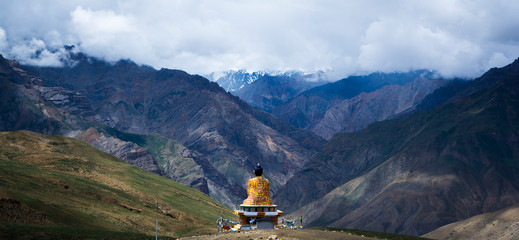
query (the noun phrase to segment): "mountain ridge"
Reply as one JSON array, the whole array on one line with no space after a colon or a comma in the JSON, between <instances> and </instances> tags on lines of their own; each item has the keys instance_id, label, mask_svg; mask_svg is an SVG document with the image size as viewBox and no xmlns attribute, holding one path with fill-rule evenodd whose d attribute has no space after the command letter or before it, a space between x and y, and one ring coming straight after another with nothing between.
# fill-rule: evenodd
<instances>
[{"instance_id":1,"label":"mountain ridge","mask_svg":"<svg viewBox=\"0 0 519 240\"><path fill-rule=\"evenodd\" d=\"M210 74L203 76L213 82L217 82L220 86L228 92L232 93L238 91L243 88L251 84L261 78L267 76L297 77L303 76L305 74L300 71L288 71L284 72L280 71L261 71L249 72L243 68L239 70L232 70L221 72L214 72Z\"/></svg>"},{"instance_id":2,"label":"mountain ridge","mask_svg":"<svg viewBox=\"0 0 519 240\"><path fill-rule=\"evenodd\" d=\"M342 101L334 105L327 110L323 118L315 125L310 128L311 131L326 139L330 139L334 134L342 132L354 132L359 131L371 123L395 117L420 104L423 99L435 90L448 82L448 80L436 80L421 78L417 78L412 81L403 85L393 84L387 85L368 93L364 92L354 97Z\"/></svg>"},{"instance_id":3,"label":"mountain ridge","mask_svg":"<svg viewBox=\"0 0 519 240\"><path fill-rule=\"evenodd\" d=\"M291 99L304 91L316 86L324 84L318 77L316 81L309 81L308 78L312 78L312 75L296 76L288 76L284 75L274 76L266 75L262 77L238 90L233 92L233 94L239 97L250 105L258 108L270 113L277 107L281 106Z\"/></svg>"},{"instance_id":4,"label":"mountain ridge","mask_svg":"<svg viewBox=\"0 0 519 240\"><path fill-rule=\"evenodd\" d=\"M25 79L38 79L39 84L28 84L22 91L30 91L37 105L49 105L49 109L56 112L57 126L49 128L43 132L78 137L90 128L111 128L132 134L147 135L155 134L178 142L183 146L178 149L188 149L181 158L190 159L201 169L203 179L185 180L231 207L245 198L245 184L250 175L250 170L258 161L271 170L267 174L271 181L272 189L276 189L287 180L324 144L324 140L314 134L287 124L250 106L201 76L191 75L179 70L162 69L158 71L146 66L142 67L130 61L121 61L114 63L109 63L78 53L75 65L61 68L22 66L16 74L26 74ZM48 119L47 115L43 114L32 118L38 121ZM34 124L27 124L26 129L44 131L34 128ZM6 126L6 130L15 130L18 128ZM156 151L152 158L159 157L160 153ZM134 145L131 149L137 151L138 147ZM32 104L23 109L33 108ZM117 152L116 149L104 150ZM176 181L185 181L176 177ZM12 121L6 118L5 123Z\"/></svg>"},{"instance_id":5,"label":"mountain ridge","mask_svg":"<svg viewBox=\"0 0 519 240\"><path fill-rule=\"evenodd\" d=\"M293 125L306 129L311 129L317 125L324 117L327 111L334 106L347 99L350 99L364 92L369 93L388 85L404 85L418 78L429 78L434 79L435 73L424 70L405 73L385 73L377 72L362 76L351 76L332 83L329 83L309 89L296 96L286 103L272 110L273 115Z\"/></svg>"},{"instance_id":6,"label":"mountain ridge","mask_svg":"<svg viewBox=\"0 0 519 240\"><path fill-rule=\"evenodd\" d=\"M505 67L492 71L491 77L497 77L498 81L486 88L471 95L445 105L399 118L375 123L356 133L344 133L335 135L325 146L322 152L317 155L275 195L276 201L289 212L297 212L297 206L301 203L307 225L322 225L418 235L428 232L447 223L457 221L478 214L503 208L519 202L519 164L516 160L519 156L519 129L516 109L519 109L519 60ZM479 81L486 81L489 75L483 75Z\"/></svg>"}]
</instances>

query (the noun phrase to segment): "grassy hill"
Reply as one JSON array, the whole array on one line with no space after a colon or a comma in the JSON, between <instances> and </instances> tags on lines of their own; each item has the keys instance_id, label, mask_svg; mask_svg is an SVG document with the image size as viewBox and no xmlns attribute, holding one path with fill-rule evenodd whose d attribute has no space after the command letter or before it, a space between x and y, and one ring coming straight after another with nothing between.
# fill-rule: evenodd
<instances>
[{"instance_id":1,"label":"grassy hill","mask_svg":"<svg viewBox=\"0 0 519 240\"><path fill-rule=\"evenodd\" d=\"M159 235L173 237L204 234L216 231L215 220L222 214L228 218L232 218L232 211L211 199L206 195L196 190L130 165L121 160L96 149L85 143L74 139L46 135L25 131L0 132L0 213L0 238L64 238L105 238L105 237L126 239L131 238L140 239L155 235L156 218L159 224Z\"/></svg>"}]
</instances>

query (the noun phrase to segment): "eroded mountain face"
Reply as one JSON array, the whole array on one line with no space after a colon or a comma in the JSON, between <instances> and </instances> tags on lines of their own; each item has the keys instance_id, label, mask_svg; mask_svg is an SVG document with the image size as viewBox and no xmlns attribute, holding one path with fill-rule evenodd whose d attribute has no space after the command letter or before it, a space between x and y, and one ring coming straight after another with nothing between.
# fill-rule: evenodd
<instances>
[{"instance_id":1,"label":"eroded mountain face","mask_svg":"<svg viewBox=\"0 0 519 240\"><path fill-rule=\"evenodd\" d=\"M251 105L271 113L286 122L309 130L326 139L330 139L334 134L345 132L356 132L374 122L397 117L419 110L424 110L423 106L431 105L431 100L426 104L420 103L425 97L451 80L441 78L433 72L422 70L403 73L375 73L364 76L353 76L331 83L323 82L319 75L315 79L310 77L314 75L290 76L263 76L252 83L233 93ZM420 109L416 105L423 105Z\"/></svg>"},{"instance_id":2,"label":"eroded mountain face","mask_svg":"<svg viewBox=\"0 0 519 240\"><path fill-rule=\"evenodd\" d=\"M318 123L311 127L311 131L326 139L332 138L335 134L343 132L357 132L374 122L385 120L402 114L411 109L421 102L423 98L442 86L448 82L447 80L433 80L419 77L414 80L404 85L388 85L369 93L365 92L361 93L355 97L344 100L334 105L326 111L323 118Z\"/></svg>"},{"instance_id":3,"label":"eroded mountain face","mask_svg":"<svg viewBox=\"0 0 519 240\"><path fill-rule=\"evenodd\" d=\"M92 127L101 132L105 129L115 129L120 132L144 136L145 140L139 141L120 133L119 140L109 138L115 134L91 134L87 139L94 145L102 144L106 151L123 156L136 156L142 167L196 187L229 206L237 205L246 195L244 186L252 173L253 166L259 162L267 169L266 175L271 181L272 189L276 190L307 162L309 158L319 150L324 142L320 137L284 123L265 113L254 109L222 89L218 85L198 76L193 76L181 71L164 69L159 71L127 61L111 64L78 54L76 65L60 68L43 68L26 66L13 68L15 64L4 61L5 76L11 76L14 80L4 77L2 83L15 89L12 94L23 94L2 103L7 104L2 122L5 130L27 129L70 136L81 137ZM27 99L28 105L13 109L12 99ZM149 139L155 134L163 138L158 144ZM177 142L164 147L168 139ZM148 153L138 147L146 148L153 158L149 160ZM187 159L188 164L183 164L182 159ZM165 156L172 152L169 160Z\"/></svg>"},{"instance_id":4,"label":"eroded mountain face","mask_svg":"<svg viewBox=\"0 0 519 240\"><path fill-rule=\"evenodd\" d=\"M491 70L472 84L486 83L487 87L468 96L435 108L396 119L372 124L358 133L337 134L326 144L322 151L285 185L275 197L275 201L289 212L294 211L301 205L306 225L323 225L416 235L421 235L448 223L461 220L477 214L494 211L519 203L519 113L519 60L506 67Z\"/></svg>"}]
</instances>

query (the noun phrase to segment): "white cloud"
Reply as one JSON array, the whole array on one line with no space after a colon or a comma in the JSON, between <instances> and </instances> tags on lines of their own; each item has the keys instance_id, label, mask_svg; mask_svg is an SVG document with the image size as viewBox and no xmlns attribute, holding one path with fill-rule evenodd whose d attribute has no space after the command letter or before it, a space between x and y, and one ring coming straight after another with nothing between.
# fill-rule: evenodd
<instances>
[{"instance_id":1,"label":"white cloud","mask_svg":"<svg viewBox=\"0 0 519 240\"><path fill-rule=\"evenodd\" d=\"M371 71L406 71L417 69L431 68L440 70L443 74L449 76L464 75L480 71L473 64L481 58L482 52L479 46L468 40L460 39L448 32L446 32L441 29L431 29L412 22L405 23L388 20L390 21L381 21L373 23L366 31L364 43L360 48L361 52L358 60L361 68Z\"/></svg>"},{"instance_id":2,"label":"white cloud","mask_svg":"<svg viewBox=\"0 0 519 240\"><path fill-rule=\"evenodd\" d=\"M148 51L149 44L146 43L146 39L142 33L136 28L135 24L136 20L130 16L118 15L110 10L98 10L96 11L79 6L71 12L71 19L70 23L72 31L79 40L81 50L86 52L95 56L101 56L110 61L115 61L124 58L136 58L141 61L139 53L144 51Z\"/></svg>"},{"instance_id":3,"label":"white cloud","mask_svg":"<svg viewBox=\"0 0 519 240\"><path fill-rule=\"evenodd\" d=\"M33 39L25 43L14 46L9 52L9 56L19 60L22 64L26 64L40 66L62 66L63 64L62 59L66 58L65 57L65 52L61 51L50 52L47 48L45 43L41 40L33 38Z\"/></svg>"},{"instance_id":4,"label":"white cloud","mask_svg":"<svg viewBox=\"0 0 519 240\"><path fill-rule=\"evenodd\" d=\"M8 45L6 33L4 29L0 27L0 54L5 54L5 52L7 49Z\"/></svg>"},{"instance_id":5,"label":"white cloud","mask_svg":"<svg viewBox=\"0 0 519 240\"><path fill-rule=\"evenodd\" d=\"M15 50L17 57L31 57L31 54L21 54L41 45L33 43L34 39L43 41L48 51L39 50L47 55L44 59L57 59L62 45L79 45L79 49L88 54L110 60L129 58L141 64L147 64L159 68L164 67L182 69L192 73L206 73L231 69L266 70L301 70L311 72L321 70L332 70L338 78L349 74L373 71L403 71L419 68L434 69L447 76L477 76L492 67L509 63L519 56L519 3L514 0L489 1L481 0L452 0L424 1L404 0L383 2L374 0L356 1L302 1L288 0L240 1L236 0L216 1L205 0L179 1L160 0L143 3L137 0L121 1L75 1L57 0L45 1L28 0L24 1L5 1L0 4L0 25L9 37L2 41L8 42L7 51Z\"/></svg>"}]
</instances>

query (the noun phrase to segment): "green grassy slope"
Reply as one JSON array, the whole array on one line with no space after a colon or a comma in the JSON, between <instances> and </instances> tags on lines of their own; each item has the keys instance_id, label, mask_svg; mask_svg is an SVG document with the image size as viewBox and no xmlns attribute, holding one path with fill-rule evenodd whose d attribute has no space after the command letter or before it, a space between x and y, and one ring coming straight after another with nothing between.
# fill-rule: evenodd
<instances>
[{"instance_id":1,"label":"green grassy slope","mask_svg":"<svg viewBox=\"0 0 519 240\"><path fill-rule=\"evenodd\" d=\"M154 236L156 218L159 223L159 235L174 237L207 233L216 231L215 221L222 214L228 218L232 218L232 211L211 199L203 193L170 180L147 172L130 165L121 160L100 151L83 142L68 138L44 135L26 131L16 132L0 132L0 213L0 238L22 236L30 232L43 232L43 236L81 237L83 232L86 236L97 238L93 232L101 231L119 238L141 238L145 235Z\"/></svg>"}]
</instances>

